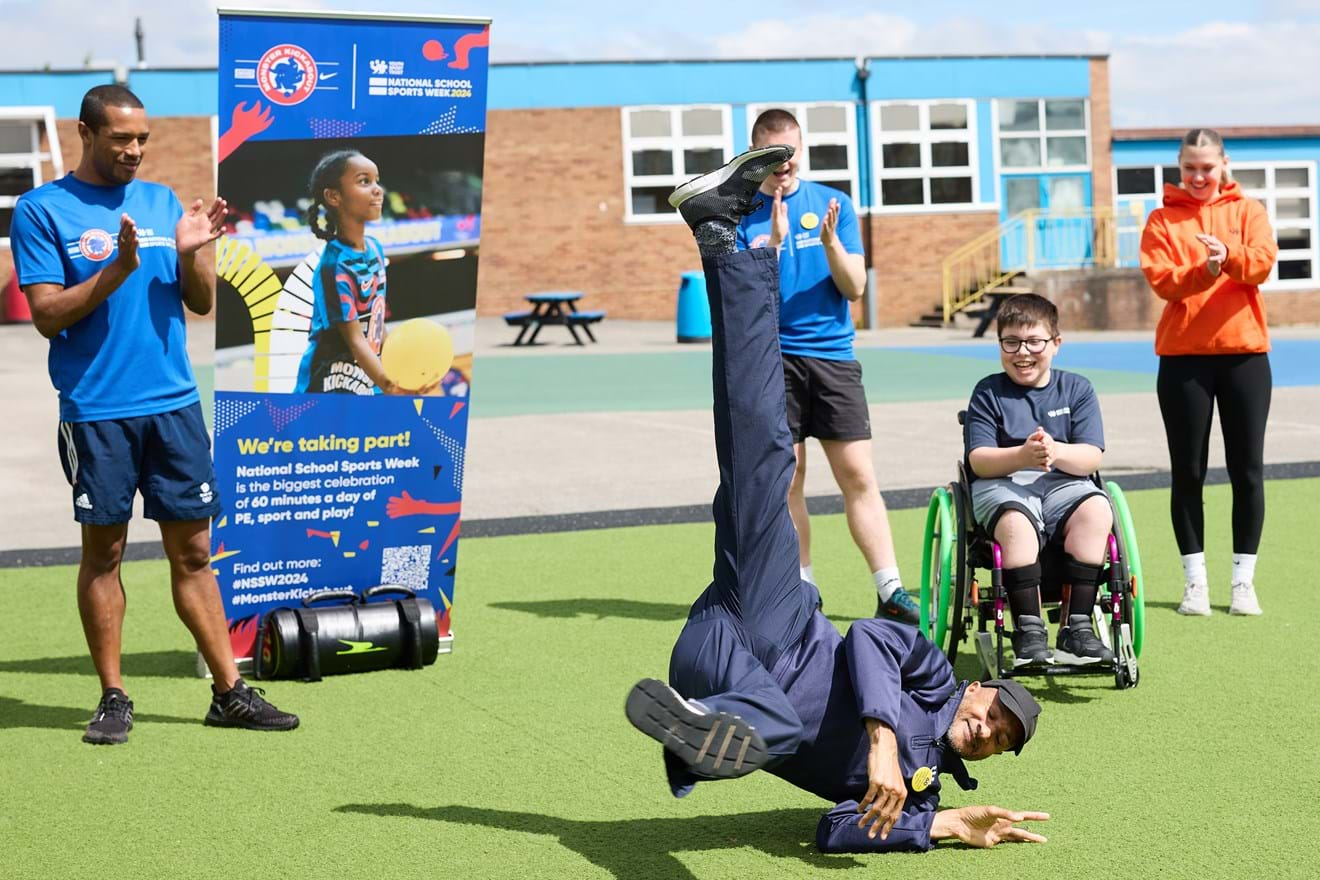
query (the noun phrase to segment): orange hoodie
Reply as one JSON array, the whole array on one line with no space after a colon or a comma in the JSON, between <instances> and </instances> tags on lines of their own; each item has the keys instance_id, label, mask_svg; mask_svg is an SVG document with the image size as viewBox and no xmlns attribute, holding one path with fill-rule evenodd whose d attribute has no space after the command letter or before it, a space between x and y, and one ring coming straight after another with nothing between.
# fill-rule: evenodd
<instances>
[{"instance_id":1,"label":"orange hoodie","mask_svg":"<svg viewBox=\"0 0 1320 880\"><path fill-rule=\"evenodd\" d=\"M1215 197L1203 203L1177 186L1165 185L1164 206L1151 212L1141 238L1140 265L1153 290L1166 304L1157 328L1155 348L1158 355L1266 353L1270 348L1264 305L1258 285L1267 279L1277 256L1277 243L1265 209L1258 201L1244 197L1235 181L1224 185ZM1218 276L1213 278L1206 269L1206 248L1195 236L1202 233L1214 235L1227 246L1227 257Z\"/></svg>"}]
</instances>

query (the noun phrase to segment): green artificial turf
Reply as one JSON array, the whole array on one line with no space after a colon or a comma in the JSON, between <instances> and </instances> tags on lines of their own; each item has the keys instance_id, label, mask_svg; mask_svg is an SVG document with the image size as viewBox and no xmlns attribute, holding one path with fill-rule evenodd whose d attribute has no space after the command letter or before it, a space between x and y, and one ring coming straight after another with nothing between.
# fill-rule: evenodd
<instances>
[{"instance_id":1,"label":"green artificial turf","mask_svg":"<svg viewBox=\"0 0 1320 880\"><path fill-rule=\"evenodd\" d=\"M1228 494L1225 486L1206 491L1214 617L1188 620L1174 615L1182 577L1167 521L1166 492L1130 493L1148 584L1148 628L1140 688L1119 693L1108 678L1060 679L1036 688L1045 709L1036 738L1021 757L1003 756L973 767L982 789L948 794L946 805L986 802L1049 811L1048 844L973 851L946 844L925 855L825 856L813 847L816 819L829 805L766 774L704 785L680 802L666 791L658 746L631 729L621 713L626 690L641 676L664 676L670 645L710 569L711 527L686 525L462 541L455 609L455 652L426 669L329 678L319 684L268 682L269 697L303 716L303 727L293 733L263 734L203 728L207 686L193 677L194 657L170 604L163 562L125 565L129 601L123 662L138 722L126 746L90 747L78 740L98 694L78 625L70 567L0 571L0 875L6 878L122 877L217 878L757 878L869 876L915 878L1313 878L1320 851L1315 835L1320 776L1313 521L1320 481L1282 481L1269 484L1270 513L1256 579L1266 616L1249 620L1227 616ZM870 582L840 516L815 520L815 564L829 614L841 624L874 608ZM902 565L910 584L918 578L923 511L892 514Z\"/></svg>"}]
</instances>

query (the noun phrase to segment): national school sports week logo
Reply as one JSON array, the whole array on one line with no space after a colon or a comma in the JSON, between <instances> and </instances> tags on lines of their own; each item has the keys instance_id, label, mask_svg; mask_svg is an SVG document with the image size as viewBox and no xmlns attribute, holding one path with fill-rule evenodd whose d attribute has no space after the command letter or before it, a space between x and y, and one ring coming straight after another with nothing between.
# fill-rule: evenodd
<instances>
[{"instance_id":1,"label":"national school sports week logo","mask_svg":"<svg viewBox=\"0 0 1320 880\"><path fill-rule=\"evenodd\" d=\"M292 106L300 103L310 96L315 89L318 79L318 67L310 53L295 44L280 44L266 51L259 60L256 69L256 83L262 94L273 103L283 106Z\"/></svg>"},{"instance_id":2,"label":"national school sports week logo","mask_svg":"<svg viewBox=\"0 0 1320 880\"><path fill-rule=\"evenodd\" d=\"M94 262L101 262L110 257L114 250L114 243L109 233L101 229L88 229L82 233L78 241L78 250L83 257Z\"/></svg>"}]
</instances>

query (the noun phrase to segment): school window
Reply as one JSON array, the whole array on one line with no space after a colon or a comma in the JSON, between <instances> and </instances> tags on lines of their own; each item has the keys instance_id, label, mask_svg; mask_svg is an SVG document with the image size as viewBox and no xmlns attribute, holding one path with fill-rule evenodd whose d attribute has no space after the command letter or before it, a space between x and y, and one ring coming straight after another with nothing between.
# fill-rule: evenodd
<instances>
[{"instance_id":1,"label":"school window","mask_svg":"<svg viewBox=\"0 0 1320 880\"><path fill-rule=\"evenodd\" d=\"M763 112L770 109L785 109L798 120L802 135L803 151L799 167L799 176L840 190L857 200L857 143L855 125L855 105L847 103L813 103L809 104L777 104L749 105L747 109L747 124L749 139L756 118Z\"/></svg>"},{"instance_id":2,"label":"school window","mask_svg":"<svg viewBox=\"0 0 1320 880\"><path fill-rule=\"evenodd\" d=\"M14 118L0 117L0 244L7 245L15 205L19 197L41 184L41 159L39 133L40 117L20 117Z\"/></svg>"},{"instance_id":3,"label":"school window","mask_svg":"<svg viewBox=\"0 0 1320 880\"><path fill-rule=\"evenodd\" d=\"M1257 199L1266 207L1279 247L1278 258L1270 278L1271 286L1284 287L1312 287L1320 274L1317 263L1317 226L1315 162L1298 163L1235 163L1230 166L1231 173L1246 196Z\"/></svg>"},{"instance_id":4,"label":"school window","mask_svg":"<svg viewBox=\"0 0 1320 880\"><path fill-rule=\"evenodd\" d=\"M639 107L623 108L624 174L626 193L626 219L678 221L678 216L666 200L674 188L692 177L719 168L732 157L731 115L728 105L709 106Z\"/></svg>"},{"instance_id":5,"label":"school window","mask_svg":"<svg viewBox=\"0 0 1320 880\"><path fill-rule=\"evenodd\" d=\"M1083 170L1090 167L1088 104L1084 99L1002 99L996 102L999 158L1000 167L1007 170Z\"/></svg>"},{"instance_id":6,"label":"school window","mask_svg":"<svg viewBox=\"0 0 1320 880\"><path fill-rule=\"evenodd\" d=\"M1120 197L1150 198L1161 197L1163 193L1163 185L1168 184L1177 186L1182 181L1178 165L1162 166L1143 165L1115 167L1115 192Z\"/></svg>"},{"instance_id":7,"label":"school window","mask_svg":"<svg viewBox=\"0 0 1320 880\"><path fill-rule=\"evenodd\" d=\"M974 102L961 100L933 100L929 101L877 102L871 107L874 181L873 203L882 208L924 207L973 204L976 200L977 166Z\"/></svg>"}]
</instances>

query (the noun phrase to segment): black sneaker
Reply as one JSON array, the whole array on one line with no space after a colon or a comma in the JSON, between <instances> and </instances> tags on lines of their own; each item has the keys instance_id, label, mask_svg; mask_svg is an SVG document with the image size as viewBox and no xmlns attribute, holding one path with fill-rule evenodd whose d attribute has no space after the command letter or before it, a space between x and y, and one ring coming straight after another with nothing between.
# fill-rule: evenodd
<instances>
[{"instance_id":1,"label":"black sneaker","mask_svg":"<svg viewBox=\"0 0 1320 880\"><path fill-rule=\"evenodd\" d=\"M92 719L89 723L82 738L83 742L94 744L120 744L127 742L128 732L133 728L133 704L122 690L114 687L105 690Z\"/></svg>"},{"instance_id":2,"label":"black sneaker","mask_svg":"<svg viewBox=\"0 0 1320 880\"><path fill-rule=\"evenodd\" d=\"M693 773L704 778L719 779L744 776L764 766L770 760L767 748L760 734L738 716L722 712L709 712L684 699L665 683L652 679L644 679L634 686L627 699L625 709L628 720L639 730L656 740L686 763Z\"/></svg>"},{"instance_id":3,"label":"black sneaker","mask_svg":"<svg viewBox=\"0 0 1320 880\"><path fill-rule=\"evenodd\" d=\"M1112 663L1114 654L1095 635L1091 618L1085 615L1070 615L1066 626L1060 628L1056 642L1056 661L1072 664Z\"/></svg>"},{"instance_id":4,"label":"black sneaker","mask_svg":"<svg viewBox=\"0 0 1320 880\"><path fill-rule=\"evenodd\" d=\"M756 210L756 200L761 184L774 169L790 159L795 151L793 147L784 145L772 145L742 153L720 168L694 178L673 191L668 200L672 207L677 208L689 227L695 230L700 223L710 220L720 220L737 225L742 217Z\"/></svg>"},{"instance_id":5,"label":"black sneaker","mask_svg":"<svg viewBox=\"0 0 1320 880\"><path fill-rule=\"evenodd\" d=\"M231 690L223 694L217 693L213 684L213 699L204 720L205 725L224 727L238 727L252 730L273 731L295 729L300 723L296 715L280 711L264 699L264 690L250 687L240 678Z\"/></svg>"},{"instance_id":6,"label":"black sneaker","mask_svg":"<svg viewBox=\"0 0 1320 880\"><path fill-rule=\"evenodd\" d=\"M887 600L878 598L878 602L875 617L884 619L888 619L914 626L920 626L920 610L915 600L902 587L898 586Z\"/></svg>"},{"instance_id":7,"label":"black sneaker","mask_svg":"<svg viewBox=\"0 0 1320 880\"><path fill-rule=\"evenodd\" d=\"M1030 615L1020 615L1015 617L1015 627L1011 637L1015 668L1030 665L1045 664L1051 661L1045 624L1042 618Z\"/></svg>"}]
</instances>

